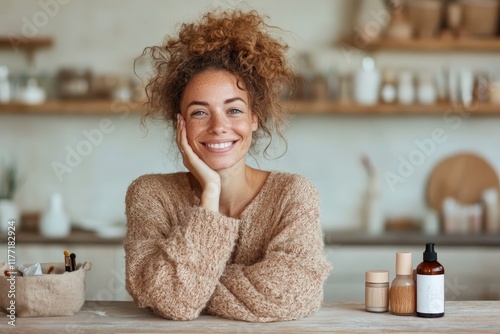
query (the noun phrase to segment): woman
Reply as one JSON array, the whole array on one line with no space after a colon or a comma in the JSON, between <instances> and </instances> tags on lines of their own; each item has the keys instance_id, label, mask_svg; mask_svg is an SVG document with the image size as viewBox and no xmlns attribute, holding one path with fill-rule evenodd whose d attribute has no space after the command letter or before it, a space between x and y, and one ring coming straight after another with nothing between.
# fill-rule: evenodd
<instances>
[{"instance_id":1,"label":"woman","mask_svg":"<svg viewBox=\"0 0 500 334\"><path fill-rule=\"evenodd\" d=\"M246 157L254 142L262 133L271 135L270 123L278 130L286 112L277 103L283 84L293 75L285 60L286 46L266 33L270 28L256 12L228 12L217 15L207 13L200 22L182 25L178 37L168 37L162 47L146 48L154 61L156 73L147 87L148 97L146 116L161 116L176 127L176 139L187 173L144 175L131 184L126 195L127 235L125 240L127 289L140 307L150 307L155 314L169 319L182 320L195 319L201 312L227 318L256 322L265 322L295 319L309 315L320 307L323 294L322 286L331 268L324 257L318 195L311 182L298 175L254 169L246 165Z\"/></svg>"}]
</instances>

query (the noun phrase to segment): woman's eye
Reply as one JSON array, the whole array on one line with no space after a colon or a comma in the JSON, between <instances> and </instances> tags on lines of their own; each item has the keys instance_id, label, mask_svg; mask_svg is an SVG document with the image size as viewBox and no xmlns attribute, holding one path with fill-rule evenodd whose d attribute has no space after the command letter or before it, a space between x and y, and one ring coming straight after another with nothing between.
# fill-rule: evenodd
<instances>
[{"instance_id":1,"label":"woman's eye","mask_svg":"<svg viewBox=\"0 0 500 334\"><path fill-rule=\"evenodd\" d=\"M237 109L230 109L229 112L231 114L237 114L242 112L241 110Z\"/></svg>"},{"instance_id":2,"label":"woman's eye","mask_svg":"<svg viewBox=\"0 0 500 334\"><path fill-rule=\"evenodd\" d=\"M205 114L205 112L200 110L196 111L195 111L190 114L193 116L200 116Z\"/></svg>"}]
</instances>

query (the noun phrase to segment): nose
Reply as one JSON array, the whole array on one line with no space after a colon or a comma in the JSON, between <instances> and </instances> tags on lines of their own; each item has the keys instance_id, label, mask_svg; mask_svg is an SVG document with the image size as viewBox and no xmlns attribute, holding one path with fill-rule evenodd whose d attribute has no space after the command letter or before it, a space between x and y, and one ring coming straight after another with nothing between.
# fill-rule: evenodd
<instances>
[{"instance_id":1,"label":"nose","mask_svg":"<svg viewBox=\"0 0 500 334\"><path fill-rule=\"evenodd\" d=\"M227 119L220 113L213 113L210 118L210 122L208 130L208 132L212 134L219 135L226 132L227 130Z\"/></svg>"}]
</instances>

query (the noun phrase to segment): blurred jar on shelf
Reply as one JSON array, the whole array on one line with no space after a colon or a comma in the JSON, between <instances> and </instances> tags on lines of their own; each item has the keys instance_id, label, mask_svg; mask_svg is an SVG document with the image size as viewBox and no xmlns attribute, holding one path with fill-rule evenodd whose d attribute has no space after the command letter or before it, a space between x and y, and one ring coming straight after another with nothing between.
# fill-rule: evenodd
<instances>
[{"instance_id":1,"label":"blurred jar on shelf","mask_svg":"<svg viewBox=\"0 0 500 334\"><path fill-rule=\"evenodd\" d=\"M128 77L124 76L118 76L117 80L117 84L113 90L112 95L113 100L123 102L128 102L132 100L133 98L133 91L131 82Z\"/></svg>"},{"instance_id":2,"label":"blurred jar on shelf","mask_svg":"<svg viewBox=\"0 0 500 334\"><path fill-rule=\"evenodd\" d=\"M379 72L375 65L375 60L371 57L364 57L362 61L362 68L356 71L354 75L354 94L355 102L361 105L372 105L378 103L379 98L380 84L381 80Z\"/></svg>"},{"instance_id":3,"label":"blurred jar on shelf","mask_svg":"<svg viewBox=\"0 0 500 334\"><path fill-rule=\"evenodd\" d=\"M327 91L327 99L331 101L335 100L339 100L340 96L341 76L338 72L338 71L332 69L327 73L326 77Z\"/></svg>"},{"instance_id":4,"label":"blurred jar on shelf","mask_svg":"<svg viewBox=\"0 0 500 334\"><path fill-rule=\"evenodd\" d=\"M471 69L464 68L460 70L459 79L460 77L459 88L461 102L465 105L469 106L473 104L474 90L474 75Z\"/></svg>"},{"instance_id":5,"label":"blurred jar on shelf","mask_svg":"<svg viewBox=\"0 0 500 334\"><path fill-rule=\"evenodd\" d=\"M298 63L299 69L297 81L298 85L297 98L304 100L312 100L314 97L314 82L316 74L312 59L312 55L309 53L303 52L298 54Z\"/></svg>"},{"instance_id":6,"label":"blurred jar on shelf","mask_svg":"<svg viewBox=\"0 0 500 334\"><path fill-rule=\"evenodd\" d=\"M38 79L35 77L30 77L27 81L25 86L21 89L22 101L27 104L38 104L43 103L46 99L46 94L44 90L40 85Z\"/></svg>"},{"instance_id":7,"label":"blurred jar on shelf","mask_svg":"<svg viewBox=\"0 0 500 334\"><path fill-rule=\"evenodd\" d=\"M486 72L478 72L480 73L476 73L474 81L474 100L477 102L484 103L488 103L490 100L490 74Z\"/></svg>"},{"instance_id":8,"label":"blurred jar on shelf","mask_svg":"<svg viewBox=\"0 0 500 334\"><path fill-rule=\"evenodd\" d=\"M11 84L9 78L9 70L7 66L0 66L0 103L7 103L11 102L12 96Z\"/></svg>"},{"instance_id":9,"label":"blurred jar on shelf","mask_svg":"<svg viewBox=\"0 0 500 334\"><path fill-rule=\"evenodd\" d=\"M435 77L431 71L420 71L418 78L417 97L418 103L423 104L429 105L431 104L435 104L437 99L437 94L435 82Z\"/></svg>"},{"instance_id":10,"label":"blurred jar on shelf","mask_svg":"<svg viewBox=\"0 0 500 334\"><path fill-rule=\"evenodd\" d=\"M55 82L57 94L60 99L85 99L90 97L91 95L92 72L88 69L66 68L61 68L57 73Z\"/></svg>"},{"instance_id":11,"label":"blurred jar on shelf","mask_svg":"<svg viewBox=\"0 0 500 334\"><path fill-rule=\"evenodd\" d=\"M498 73L493 73L490 78L489 87L489 95L490 93L489 99L490 103L497 105L500 105L500 73L496 72Z\"/></svg>"},{"instance_id":12,"label":"blurred jar on shelf","mask_svg":"<svg viewBox=\"0 0 500 334\"><path fill-rule=\"evenodd\" d=\"M383 71L381 92L380 93L382 102L387 103L395 103L397 96L397 83L396 70L388 68Z\"/></svg>"},{"instance_id":13,"label":"blurred jar on shelf","mask_svg":"<svg viewBox=\"0 0 500 334\"><path fill-rule=\"evenodd\" d=\"M417 38L432 38L436 36L439 31L442 17L441 10L442 12L442 2L434 0L421 0L417 1L411 1L407 2L409 18L415 34Z\"/></svg>"},{"instance_id":14,"label":"blurred jar on shelf","mask_svg":"<svg viewBox=\"0 0 500 334\"><path fill-rule=\"evenodd\" d=\"M404 69L399 71L398 78L398 87L397 91L398 97L398 103L405 105L409 105L414 103L415 99L415 90L413 74L410 70Z\"/></svg>"},{"instance_id":15,"label":"blurred jar on shelf","mask_svg":"<svg viewBox=\"0 0 500 334\"><path fill-rule=\"evenodd\" d=\"M496 33L498 28L499 4L499 0L461 0L460 3L462 7L461 25L465 35L474 37L489 38L493 37Z\"/></svg>"}]
</instances>

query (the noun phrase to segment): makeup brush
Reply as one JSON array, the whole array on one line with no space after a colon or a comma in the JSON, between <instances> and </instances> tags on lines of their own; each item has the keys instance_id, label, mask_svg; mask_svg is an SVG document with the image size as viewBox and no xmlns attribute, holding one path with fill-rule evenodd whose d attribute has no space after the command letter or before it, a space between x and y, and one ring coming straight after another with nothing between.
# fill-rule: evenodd
<instances>
[{"instance_id":1,"label":"makeup brush","mask_svg":"<svg viewBox=\"0 0 500 334\"><path fill-rule=\"evenodd\" d=\"M67 272L71 272L71 267L70 252L68 250L64 250L65 262L65 271Z\"/></svg>"},{"instance_id":2,"label":"makeup brush","mask_svg":"<svg viewBox=\"0 0 500 334\"><path fill-rule=\"evenodd\" d=\"M72 271L76 271L76 257L75 253L71 253L70 255L71 263L71 267Z\"/></svg>"}]
</instances>

